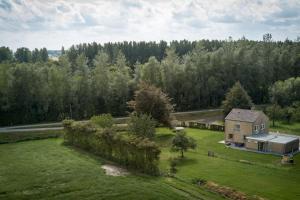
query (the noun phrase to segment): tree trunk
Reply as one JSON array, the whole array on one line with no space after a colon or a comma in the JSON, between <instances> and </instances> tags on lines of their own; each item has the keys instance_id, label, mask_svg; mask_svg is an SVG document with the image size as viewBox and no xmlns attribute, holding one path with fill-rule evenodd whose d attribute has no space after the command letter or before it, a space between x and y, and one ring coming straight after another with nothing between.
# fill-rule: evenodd
<instances>
[{"instance_id":1,"label":"tree trunk","mask_svg":"<svg viewBox=\"0 0 300 200\"><path fill-rule=\"evenodd\" d=\"M183 150L181 150L181 158L183 158L184 157Z\"/></svg>"}]
</instances>

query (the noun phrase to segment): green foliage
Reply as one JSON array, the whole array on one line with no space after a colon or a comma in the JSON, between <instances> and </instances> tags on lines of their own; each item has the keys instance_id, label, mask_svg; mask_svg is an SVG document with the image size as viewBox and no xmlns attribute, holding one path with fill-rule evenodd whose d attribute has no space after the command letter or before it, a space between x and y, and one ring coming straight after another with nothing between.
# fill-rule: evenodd
<instances>
[{"instance_id":1,"label":"green foliage","mask_svg":"<svg viewBox=\"0 0 300 200\"><path fill-rule=\"evenodd\" d=\"M96 129L94 125L88 122L74 122L69 120L63 122L64 126L65 132L64 140L66 144L72 145L90 151L107 159L117 162L122 165L126 167L132 168L140 171L146 173L153 175L158 175L159 172L158 167L158 163L160 151L158 147L155 142L151 141L147 138L135 137L131 136L127 136L110 128L100 129Z\"/></svg>"},{"instance_id":2,"label":"green foliage","mask_svg":"<svg viewBox=\"0 0 300 200\"><path fill-rule=\"evenodd\" d=\"M274 91L269 87L277 81L300 76L300 69L299 42L290 41L280 42L272 41L271 35L265 35L263 41L253 41L243 38L239 40L209 41L210 40L190 41L184 40L167 43L163 41L159 42L127 42L99 44L95 43L75 45L68 49L55 61L47 59L46 49L36 49L32 51L26 48L19 48L11 59L11 49L5 48L0 48L0 60L4 59L0 65L0 125L9 125L27 123L35 123L43 121L59 121L66 118L81 119L86 119L98 113L110 113L114 116L125 116L128 112L127 102L132 99L137 86L143 81L161 88L172 100L172 104L176 104L176 111L196 110L200 109L220 106L226 92L237 80L241 83L255 104L268 104L270 95L277 98L278 104L282 107L291 106L293 102L299 100L299 84L297 78L292 79L283 84L277 84Z\"/></svg>"},{"instance_id":3,"label":"green foliage","mask_svg":"<svg viewBox=\"0 0 300 200\"><path fill-rule=\"evenodd\" d=\"M139 85L139 89L135 92L134 96L134 100L133 100L128 103L130 108L132 108L138 115L142 114L146 114L151 116L152 117L158 122L168 126L172 125L171 124L171 117L170 115L173 110L173 106L170 102L171 100L166 94L161 91L161 89L143 82Z\"/></svg>"},{"instance_id":4,"label":"green foliage","mask_svg":"<svg viewBox=\"0 0 300 200\"><path fill-rule=\"evenodd\" d=\"M100 115L91 117L90 121L94 124L102 128L110 128L114 125L114 121L112 116L110 115L112 114L102 114Z\"/></svg>"},{"instance_id":5,"label":"green foliage","mask_svg":"<svg viewBox=\"0 0 300 200\"><path fill-rule=\"evenodd\" d=\"M267 107L266 109L266 113L272 121L273 125L274 127L275 125L275 120L283 119L282 118L282 112L281 107L277 104L272 104L272 105Z\"/></svg>"},{"instance_id":6,"label":"green foliage","mask_svg":"<svg viewBox=\"0 0 300 200\"><path fill-rule=\"evenodd\" d=\"M176 174L177 170L177 168L176 168L178 164L178 160L173 158L171 159L170 160L170 173L172 174Z\"/></svg>"},{"instance_id":7,"label":"green foliage","mask_svg":"<svg viewBox=\"0 0 300 200\"><path fill-rule=\"evenodd\" d=\"M253 105L252 101L248 94L247 93L241 85L240 82L236 82L226 95L226 97L224 101L222 103L222 107L224 110L224 115L226 116L233 108L250 109Z\"/></svg>"},{"instance_id":8,"label":"green foliage","mask_svg":"<svg viewBox=\"0 0 300 200\"><path fill-rule=\"evenodd\" d=\"M182 159L184 156L184 151L187 151L189 149L195 149L197 147L197 143L196 142L193 138L186 136L186 133L182 131L181 132L177 132L175 137L173 138L172 143L172 150L175 151L179 151L181 154Z\"/></svg>"},{"instance_id":9,"label":"green foliage","mask_svg":"<svg viewBox=\"0 0 300 200\"><path fill-rule=\"evenodd\" d=\"M140 114L132 113L130 116L130 121L129 119L128 127L129 133L133 134L137 136L142 137L153 138L155 135L155 127L156 123L152 118L152 117L146 114Z\"/></svg>"},{"instance_id":10,"label":"green foliage","mask_svg":"<svg viewBox=\"0 0 300 200\"><path fill-rule=\"evenodd\" d=\"M0 63L6 61L12 61L13 57L12 51L7 47L3 46L1 47L0 48Z\"/></svg>"},{"instance_id":11,"label":"green foliage","mask_svg":"<svg viewBox=\"0 0 300 200\"><path fill-rule=\"evenodd\" d=\"M297 78L290 78L286 80L282 81L278 81L276 82L269 88L271 97L272 106L268 109L267 108L268 114L273 119L273 127L274 125L274 120L282 120L287 122L288 124L292 121L300 121L300 102L299 104L300 98L300 77L295 77Z\"/></svg>"},{"instance_id":12,"label":"green foliage","mask_svg":"<svg viewBox=\"0 0 300 200\"><path fill-rule=\"evenodd\" d=\"M295 101L300 101L300 77L295 77L297 78L290 78L286 80L282 81L278 81L273 84L270 88L269 90L270 90L271 99L272 103L276 103L283 107L292 105Z\"/></svg>"}]
</instances>

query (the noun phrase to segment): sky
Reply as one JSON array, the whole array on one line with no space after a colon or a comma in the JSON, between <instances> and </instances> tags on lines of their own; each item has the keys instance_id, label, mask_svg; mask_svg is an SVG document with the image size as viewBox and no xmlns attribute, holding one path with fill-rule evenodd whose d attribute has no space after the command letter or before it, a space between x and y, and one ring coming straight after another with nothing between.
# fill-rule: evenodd
<instances>
[{"instance_id":1,"label":"sky","mask_svg":"<svg viewBox=\"0 0 300 200\"><path fill-rule=\"evenodd\" d=\"M59 49L63 46L67 48L74 44L91 42L95 41L99 43L122 41L157 41L164 40L168 41L175 40L226 39L230 36L234 39L238 39L244 36L248 39L261 40L264 33L271 33L274 40L296 39L300 34L300 0L171 0L73 0L0 0L0 46L8 46L14 50L20 47L36 48Z\"/></svg>"}]
</instances>

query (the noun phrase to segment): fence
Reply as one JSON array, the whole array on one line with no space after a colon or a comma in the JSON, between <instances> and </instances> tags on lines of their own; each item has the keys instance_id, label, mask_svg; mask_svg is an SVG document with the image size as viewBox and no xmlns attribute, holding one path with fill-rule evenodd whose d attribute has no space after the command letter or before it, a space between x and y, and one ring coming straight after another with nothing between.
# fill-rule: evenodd
<instances>
[{"instance_id":1,"label":"fence","mask_svg":"<svg viewBox=\"0 0 300 200\"><path fill-rule=\"evenodd\" d=\"M225 126L224 125L214 124L200 122L192 121L180 121L178 125L185 127L195 128L202 129L206 129L216 131L223 131L225 130Z\"/></svg>"}]
</instances>

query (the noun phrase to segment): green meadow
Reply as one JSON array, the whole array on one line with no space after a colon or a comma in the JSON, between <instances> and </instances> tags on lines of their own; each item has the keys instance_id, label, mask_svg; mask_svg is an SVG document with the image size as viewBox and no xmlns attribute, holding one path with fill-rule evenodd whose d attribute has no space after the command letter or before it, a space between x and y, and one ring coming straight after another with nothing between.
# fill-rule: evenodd
<instances>
[{"instance_id":1,"label":"green meadow","mask_svg":"<svg viewBox=\"0 0 300 200\"><path fill-rule=\"evenodd\" d=\"M61 138L57 138L29 141L0 145L0 199L206 199L223 199L222 196L209 191L202 186L197 186L192 181L196 179L202 179L243 192L250 198L256 196L272 200L287 200L300 198L300 153L295 156L295 164L290 166L282 166L280 162L281 156L267 155L231 149L217 142L223 140L223 133L206 130L192 129L186 129L187 134L197 140L198 147L185 153L185 158L178 160L176 177L154 177L141 174L130 171L130 175L122 177L107 176L101 167L106 161L89 153L63 145ZM178 157L179 153L170 151L171 141L174 133L166 128L158 128L155 140L160 146L162 150L160 157L160 169L163 174L167 173L170 167L170 158ZM214 152L215 157L206 156L208 151Z\"/></svg>"}]
</instances>

